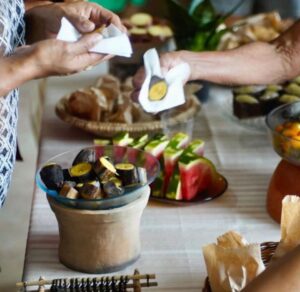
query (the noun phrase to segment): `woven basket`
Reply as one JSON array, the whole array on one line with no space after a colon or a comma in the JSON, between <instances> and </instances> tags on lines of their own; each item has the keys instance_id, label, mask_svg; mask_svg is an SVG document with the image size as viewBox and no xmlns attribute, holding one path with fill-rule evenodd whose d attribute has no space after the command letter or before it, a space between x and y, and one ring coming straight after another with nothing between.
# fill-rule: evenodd
<instances>
[{"instance_id":1,"label":"woven basket","mask_svg":"<svg viewBox=\"0 0 300 292\"><path fill-rule=\"evenodd\" d=\"M114 136L120 132L126 132L130 133L133 137L138 136L144 133L154 133L161 132L164 127L173 127L195 116L199 111L201 107L200 103L194 95L189 96L190 105L185 111L179 112L165 121L163 125L161 121L142 122L138 122L131 124L122 123L102 122L90 121L78 118L72 115L68 110L67 102L69 95L68 95L61 98L59 102L57 103L55 108L57 116L65 122L73 126L100 137L105 137L110 138Z\"/></svg>"},{"instance_id":2,"label":"woven basket","mask_svg":"<svg viewBox=\"0 0 300 292\"><path fill-rule=\"evenodd\" d=\"M278 242L265 242L261 244L261 250L262 260L266 267L268 265L275 251L278 244ZM212 292L209 281L208 276L205 281L205 284L203 290L202 288L202 292Z\"/></svg>"}]
</instances>

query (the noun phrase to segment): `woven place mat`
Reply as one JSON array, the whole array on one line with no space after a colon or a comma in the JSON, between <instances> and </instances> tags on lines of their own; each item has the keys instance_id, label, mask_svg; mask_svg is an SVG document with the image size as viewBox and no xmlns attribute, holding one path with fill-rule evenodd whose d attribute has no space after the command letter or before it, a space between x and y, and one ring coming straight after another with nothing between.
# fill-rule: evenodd
<instances>
[{"instance_id":1,"label":"woven place mat","mask_svg":"<svg viewBox=\"0 0 300 292\"><path fill-rule=\"evenodd\" d=\"M278 242L265 242L261 244L261 250L262 260L266 267L268 265L271 259L275 252ZM209 281L208 276L205 280L205 284L202 290L202 292L212 292Z\"/></svg>"},{"instance_id":2,"label":"woven place mat","mask_svg":"<svg viewBox=\"0 0 300 292\"><path fill-rule=\"evenodd\" d=\"M90 121L73 116L68 110L67 102L70 95L65 95L67 96L62 97L56 105L55 110L58 117L65 122L73 126L100 137L110 138L114 136L120 132L128 132L133 136L137 136L146 133L155 133L160 132L166 127L173 127L188 120L192 118L200 111L201 105L196 96L192 95L188 97L189 106L184 109L186 110L175 112L175 114L162 123L160 120L156 120L148 122L136 122L132 124L121 123L103 122Z\"/></svg>"}]
</instances>

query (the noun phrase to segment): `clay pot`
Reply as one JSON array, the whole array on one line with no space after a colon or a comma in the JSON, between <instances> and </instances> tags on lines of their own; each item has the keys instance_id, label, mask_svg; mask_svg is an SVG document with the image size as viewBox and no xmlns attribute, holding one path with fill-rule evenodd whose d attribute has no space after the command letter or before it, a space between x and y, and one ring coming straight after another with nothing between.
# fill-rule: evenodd
<instances>
[{"instance_id":1,"label":"clay pot","mask_svg":"<svg viewBox=\"0 0 300 292\"><path fill-rule=\"evenodd\" d=\"M89 273L105 273L114 272L123 269L137 260L140 255L140 221L143 210L147 204L151 189L147 186L141 189L141 197L133 202L122 207L106 210L83 210L68 208L58 203L48 196L48 200L52 210L55 214L58 222L60 239L59 246L59 258L60 262L69 268L82 272Z\"/></svg>"},{"instance_id":2,"label":"clay pot","mask_svg":"<svg viewBox=\"0 0 300 292\"><path fill-rule=\"evenodd\" d=\"M285 160L281 160L273 174L272 178L269 185L267 197L267 209L270 216L276 221L280 224L281 216L282 202L283 198L287 195L296 195L300 196L300 186L299 182L300 174L300 167L293 164Z\"/></svg>"}]
</instances>

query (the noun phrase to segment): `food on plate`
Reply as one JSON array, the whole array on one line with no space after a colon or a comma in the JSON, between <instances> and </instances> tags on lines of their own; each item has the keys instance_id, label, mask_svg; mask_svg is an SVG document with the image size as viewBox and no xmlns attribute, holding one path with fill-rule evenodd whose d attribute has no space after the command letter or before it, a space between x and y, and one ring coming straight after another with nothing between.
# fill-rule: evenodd
<instances>
[{"instance_id":1,"label":"food on plate","mask_svg":"<svg viewBox=\"0 0 300 292\"><path fill-rule=\"evenodd\" d=\"M103 156L99 148L95 147L81 150L76 156L70 168L63 170L59 164L48 164L41 168L40 175L42 181L49 190L57 191L58 195L62 196L68 199L81 199L90 200L110 198L125 194L127 188L142 186L147 183L147 173L145 168L141 167L136 167L133 163L125 162L121 163L113 161L114 155L113 157Z\"/></svg>"},{"instance_id":2,"label":"food on plate","mask_svg":"<svg viewBox=\"0 0 300 292\"><path fill-rule=\"evenodd\" d=\"M133 14L130 18L130 22L133 26L144 27L151 25L153 21L153 19L151 15L146 13L135 13L137 14Z\"/></svg>"},{"instance_id":3,"label":"food on plate","mask_svg":"<svg viewBox=\"0 0 300 292\"><path fill-rule=\"evenodd\" d=\"M291 103L296 101L300 101L300 87L299 82L300 80L299 77L290 82L280 85L273 84L269 85L261 86L245 86L237 87L233 89L233 114L240 119L242 119L263 116L269 113L270 111L279 106L287 103Z\"/></svg>"},{"instance_id":4,"label":"food on plate","mask_svg":"<svg viewBox=\"0 0 300 292\"><path fill-rule=\"evenodd\" d=\"M116 179L112 179L103 184L103 187L104 191L108 197L111 197L123 195L125 191L124 186L123 188L122 183L119 179L115 178Z\"/></svg>"},{"instance_id":5,"label":"food on plate","mask_svg":"<svg viewBox=\"0 0 300 292\"><path fill-rule=\"evenodd\" d=\"M121 84L119 80L113 76L109 75L104 75L98 79L95 85L87 88L80 89L70 94L66 103L67 109L70 113L72 115L85 120L97 122L103 122L124 123L131 124L140 121L149 121L158 120L157 116L146 113L139 104L132 101L130 95L133 88L130 80L126 80L124 84Z\"/></svg>"},{"instance_id":6,"label":"food on plate","mask_svg":"<svg viewBox=\"0 0 300 292\"><path fill-rule=\"evenodd\" d=\"M292 158L297 160L300 159L300 120L299 117L297 121L297 119L293 120L288 120L283 123L276 126L275 130L275 134L273 134L273 144L276 151L284 157Z\"/></svg>"},{"instance_id":7,"label":"food on plate","mask_svg":"<svg viewBox=\"0 0 300 292\"><path fill-rule=\"evenodd\" d=\"M149 139L149 135L147 134L144 135L133 140L132 143L129 144L130 147L137 149L141 149L148 143Z\"/></svg>"},{"instance_id":8,"label":"food on plate","mask_svg":"<svg viewBox=\"0 0 300 292\"><path fill-rule=\"evenodd\" d=\"M46 186L47 188L51 189L56 190L62 187L64 180L63 170L60 165L59 165L55 163L51 163L46 165L41 169L40 174L41 178Z\"/></svg>"},{"instance_id":9,"label":"food on plate","mask_svg":"<svg viewBox=\"0 0 300 292\"><path fill-rule=\"evenodd\" d=\"M165 198L175 200L190 201L201 195L213 195L222 193L227 188L227 183L223 176L220 175L211 161L204 157L204 141L200 139L190 141L190 137L184 133L179 132L169 139L165 134L158 134L151 137L144 135L135 139L129 143L131 136L127 133L121 133L117 135L117 138L113 138L111 143L115 145L123 145L133 147L142 141L144 145L138 148L143 150L151 154L159 160L161 169L156 179L151 185L151 193L153 197ZM123 178L122 185L135 185L136 181L141 184L147 181L147 175L144 168L135 167L131 164L120 163L115 165L117 173ZM127 155L131 157L131 161L138 159L133 157L132 153L128 150Z\"/></svg>"},{"instance_id":10,"label":"food on plate","mask_svg":"<svg viewBox=\"0 0 300 292\"><path fill-rule=\"evenodd\" d=\"M122 20L124 25L127 27L130 40L134 43L143 43L158 42L162 42L169 39L173 37L173 32L171 28L168 24L166 20L159 18L154 17L147 13L135 13L130 18Z\"/></svg>"},{"instance_id":11,"label":"food on plate","mask_svg":"<svg viewBox=\"0 0 300 292\"><path fill-rule=\"evenodd\" d=\"M74 188L75 184L76 183L65 181L61 189L60 190L59 194L64 197L71 199L77 199L79 196L79 194L76 188Z\"/></svg>"},{"instance_id":12,"label":"food on plate","mask_svg":"<svg viewBox=\"0 0 300 292\"><path fill-rule=\"evenodd\" d=\"M95 151L96 150L87 148L80 151L73 161L72 165L76 165L83 162L93 163L91 162L95 161Z\"/></svg>"},{"instance_id":13,"label":"food on plate","mask_svg":"<svg viewBox=\"0 0 300 292\"><path fill-rule=\"evenodd\" d=\"M247 43L255 41L260 41L267 42L271 41L279 36L283 32L290 27L293 21L289 19L283 20L277 12L271 12L269 13L264 13L244 18L235 22L228 28L229 32L224 35L221 39L218 49L221 50L233 49Z\"/></svg>"},{"instance_id":14,"label":"food on plate","mask_svg":"<svg viewBox=\"0 0 300 292\"><path fill-rule=\"evenodd\" d=\"M87 162L82 162L73 166L69 169L69 173L72 179L73 179L77 182L84 182L92 178L93 177L92 168L92 164Z\"/></svg>"},{"instance_id":15,"label":"food on plate","mask_svg":"<svg viewBox=\"0 0 300 292\"><path fill-rule=\"evenodd\" d=\"M131 163L119 163L115 165L117 172L121 179L122 183L122 185L126 186L130 186L135 185L139 183L138 175L136 167Z\"/></svg>"},{"instance_id":16,"label":"food on plate","mask_svg":"<svg viewBox=\"0 0 300 292\"><path fill-rule=\"evenodd\" d=\"M89 183L84 183L82 187L79 188L81 198L89 200L92 199L98 199L102 198L101 189L93 184Z\"/></svg>"}]
</instances>

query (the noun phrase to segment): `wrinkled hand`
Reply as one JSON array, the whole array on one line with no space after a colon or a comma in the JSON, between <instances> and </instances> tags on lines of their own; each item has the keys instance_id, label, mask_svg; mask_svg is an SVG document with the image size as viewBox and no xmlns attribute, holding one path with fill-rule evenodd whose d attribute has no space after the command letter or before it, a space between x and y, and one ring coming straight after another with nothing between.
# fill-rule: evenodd
<instances>
[{"instance_id":1,"label":"wrinkled hand","mask_svg":"<svg viewBox=\"0 0 300 292\"><path fill-rule=\"evenodd\" d=\"M39 78L54 75L67 75L79 72L97 64L102 61L109 59L111 56L104 55L96 53L90 53L89 51L102 37L96 33L92 33L82 37L79 41L73 43L69 43L54 39L41 41L29 46L25 46L18 48L16 52L13 56L16 59L27 60L29 74L31 74L32 78Z\"/></svg>"},{"instance_id":2,"label":"wrinkled hand","mask_svg":"<svg viewBox=\"0 0 300 292\"><path fill-rule=\"evenodd\" d=\"M169 70L178 65L184 62L185 62L189 63L187 58L189 53L190 52L182 51L178 51L174 52L171 52L163 54L160 57L160 62L162 74L165 75ZM134 89L131 96L134 101L138 100L139 93L145 78L145 72L144 68L140 68L135 75L133 79L133 85ZM195 77L191 73L189 80L191 80ZM187 82L188 80L184 81Z\"/></svg>"},{"instance_id":3,"label":"wrinkled hand","mask_svg":"<svg viewBox=\"0 0 300 292\"><path fill-rule=\"evenodd\" d=\"M118 16L110 11L94 3L82 2L78 2L76 3L63 3L51 4L35 7L27 11L25 16L26 22L26 34L27 42L30 43L51 38L55 38L59 30L61 23L61 18L65 17L75 26L77 30L83 34L88 33L104 25L106 26L112 23L122 31L126 30Z\"/></svg>"}]
</instances>

